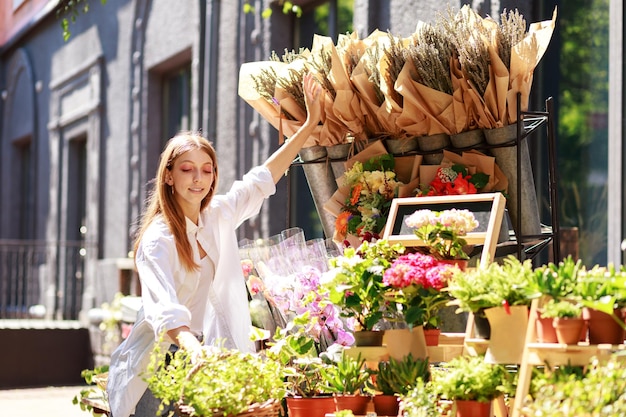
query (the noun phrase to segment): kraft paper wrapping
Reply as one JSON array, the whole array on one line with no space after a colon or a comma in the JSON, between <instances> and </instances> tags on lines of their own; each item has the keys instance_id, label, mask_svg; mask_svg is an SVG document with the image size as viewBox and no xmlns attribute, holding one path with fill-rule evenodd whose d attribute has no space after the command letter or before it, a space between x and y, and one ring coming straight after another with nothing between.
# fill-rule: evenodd
<instances>
[{"instance_id":1,"label":"kraft paper wrapping","mask_svg":"<svg viewBox=\"0 0 626 417\"><path fill-rule=\"evenodd\" d=\"M410 59L404 65L394 86L396 91L402 96L405 109L400 108L400 115L402 116L398 122L401 123L403 128L412 127L412 131L406 131L414 136L428 136L441 133L450 134L455 128L455 118L453 102L453 96L443 92L433 89L415 81L411 75L417 73L413 63ZM424 120L424 127L416 126L418 120ZM410 118L413 111L415 116Z\"/></svg>"},{"instance_id":2,"label":"kraft paper wrapping","mask_svg":"<svg viewBox=\"0 0 626 417\"><path fill-rule=\"evenodd\" d=\"M413 358L426 358L428 355L427 347L422 326L417 326L411 329L386 329L383 338L383 345L386 346L389 356L394 359L400 361L410 354L411 354Z\"/></svg>"},{"instance_id":3,"label":"kraft paper wrapping","mask_svg":"<svg viewBox=\"0 0 626 417\"><path fill-rule=\"evenodd\" d=\"M456 99L454 104L455 116L459 118L456 124L456 134L469 129L474 126L477 128L488 128L495 125L495 120L487 110L483 99L478 92L473 88L462 70L458 58L453 58L451 65L451 76L454 90L453 97Z\"/></svg>"},{"instance_id":4,"label":"kraft paper wrapping","mask_svg":"<svg viewBox=\"0 0 626 417\"><path fill-rule=\"evenodd\" d=\"M471 175L477 172L488 174L489 178L487 185L480 192L502 192L506 193L508 188L508 180L502 171L497 165L494 157L483 154L475 150L471 150L462 153L461 155L448 151L444 151L444 157L440 166L451 166L455 164L461 164L467 167Z\"/></svg>"},{"instance_id":5,"label":"kraft paper wrapping","mask_svg":"<svg viewBox=\"0 0 626 417\"><path fill-rule=\"evenodd\" d=\"M288 66L284 63L271 61L261 61L263 62L244 63L240 69L238 89L238 95L253 108L276 129L287 137L293 135L303 123L306 119L306 113L302 110L295 109L292 97L286 97L280 89L277 93L282 96L284 103L276 96L276 102L269 102L257 92L253 77L259 75L264 70L273 70L278 74L284 73ZM316 145L319 141L322 126L317 126L310 138L305 143L304 147L308 147ZM287 120L280 110L288 108L296 113L292 116L298 116L302 119L296 120ZM278 139L282 141L283 137Z\"/></svg>"},{"instance_id":6,"label":"kraft paper wrapping","mask_svg":"<svg viewBox=\"0 0 626 417\"><path fill-rule=\"evenodd\" d=\"M315 187L310 187L311 193L318 213L321 221L325 236L333 236L335 228L335 218L323 209L324 203L330 200L337 189L337 185L331 168L327 164L321 163L315 163L302 165L308 184L315 184ZM303 161L312 161L326 156L326 149L320 145L304 148L300 151L300 156Z\"/></svg>"},{"instance_id":7,"label":"kraft paper wrapping","mask_svg":"<svg viewBox=\"0 0 626 417\"><path fill-rule=\"evenodd\" d=\"M485 361L490 363L511 364L520 364L522 359L523 352L525 345L526 332L528 324L528 306L510 306L510 314L502 307L497 307L486 309L485 313L490 324L491 332L488 347L485 356Z\"/></svg>"},{"instance_id":8,"label":"kraft paper wrapping","mask_svg":"<svg viewBox=\"0 0 626 417\"><path fill-rule=\"evenodd\" d=\"M529 27L528 32L524 39L512 48L511 54L510 73L510 80L509 89L507 95L508 117L508 124L517 122L517 94L521 93L520 105L522 110L527 110L530 91L532 84L534 71L537 65L543 56L548 46L555 27L557 12L556 6L551 20L533 23Z\"/></svg>"}]
</instances>

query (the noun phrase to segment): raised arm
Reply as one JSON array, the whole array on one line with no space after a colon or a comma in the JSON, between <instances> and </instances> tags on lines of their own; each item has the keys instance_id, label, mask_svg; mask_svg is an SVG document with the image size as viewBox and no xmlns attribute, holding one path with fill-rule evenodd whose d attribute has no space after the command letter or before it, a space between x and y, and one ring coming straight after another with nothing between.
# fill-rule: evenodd
<instances>
[{"instance_id":1,"label":"raised arm","mask_svg":"<svg viewBox=\"0 0 626 417\"><path fill-rule=\"evenodd\" d=\"M288 140L267 159L265 165L270 171L276 184L289 168L294 159L319 122L321 115L322 107L322 102L321 97L323 92L322 88L311 73L306 73L303 78L303 87L305 100L307 111L307 118L303 125Z\"/></svg>"}]
</instances>

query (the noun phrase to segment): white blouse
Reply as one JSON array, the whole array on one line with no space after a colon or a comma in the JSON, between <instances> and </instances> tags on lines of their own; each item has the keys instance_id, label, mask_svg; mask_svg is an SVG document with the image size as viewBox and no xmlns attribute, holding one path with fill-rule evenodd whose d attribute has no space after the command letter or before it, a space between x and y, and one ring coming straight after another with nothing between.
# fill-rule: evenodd
<instances>
[{"instance_id":1,"label":"white blouse","mask_svg":"<svg viewBox=\"0 0 626 417\"><path fill-rule=\"evenodd\" d=\"M162 218L157 218L144 233L136 254L135 260L142 288L142 306L130 335L112 354L107 385L109 404L113 417L127 417L132 414L137 403L147 388L147 383L143 378L155 344L165 331L187 325L193 332L204 335L205 344L212 344L217 341L224 342L225 347L253 352L254 347L249 337L251 325L246 288L239 257L237 236L235 230L246 220L259 212L265 199L275 193L276 188L271 173L267 168L260 166L253 169L244 176L242 181L236 181L226 195L214 196L208 208L201 212L197 226L187 218L187 235L194 253L194 261L201 266L200 271L188 272L183 268L177 253L173 236ZM198 243L208 255L201 260L198 248ZM166 350L171 341L164 341L162 347Z\"/></svg>"}]
</instances>

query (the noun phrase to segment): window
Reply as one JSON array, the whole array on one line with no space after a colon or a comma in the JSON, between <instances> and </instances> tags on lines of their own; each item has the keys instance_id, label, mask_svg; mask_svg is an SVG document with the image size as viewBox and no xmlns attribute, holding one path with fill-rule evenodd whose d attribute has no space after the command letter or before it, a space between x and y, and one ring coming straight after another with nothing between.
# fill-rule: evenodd
<instances>
[{"instance_id":1,"label":"window","mask_svg":"<svg viewBox=\"0 0 626 417\"><path fill-rule=\"evenodd\" d=\"M162 137L164 141L173 136L181 130L190 130L190 126L191 86L191 69L189 65L168 73L164 74L162 85ZM166 144L162 143L161 150Z\"/></svg>"}]
</instances>

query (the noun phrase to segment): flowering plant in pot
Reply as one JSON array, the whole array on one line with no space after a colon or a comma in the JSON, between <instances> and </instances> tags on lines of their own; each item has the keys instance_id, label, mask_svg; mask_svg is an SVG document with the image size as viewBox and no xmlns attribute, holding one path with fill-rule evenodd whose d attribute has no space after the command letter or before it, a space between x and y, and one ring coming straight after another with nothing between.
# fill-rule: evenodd
<instances>
[{"instance_id":1,"label":"flowering plant in pot","mask_svg":"<svg viewBox=\"0 0 626 417\"><path fill-rule=\"evenodd\" d=\"M349 247L345 249L343 255L329 260L330 270L322 276L322 289L328 291L331 302L339 308L341 316L347 318L349 326L354 330L372 331L383 317L386 306L384 295L385 288L383 282L384 271L390 266L392 261L402 254L405 248L399 244L390 245L387 240L379 240L372 243L365 241L356 249Z\"/></svg>"},{"instance_id":2,"label":"flowering plant in pot","mask_svg":"<svg viewBox=\"0 0 626 417\"><path fill-rule=\"evenodd\" d=\"M393 198L397 196L399 186L403 183L396 180L396 174L394 170L395 162L393 155L389 154L383 154L369 159L364 163L356 161L352 167L344 173L343 177L344 186L349 188L349 194L340 213L337 217L335 224L337 238L345 239L347 234L353 235L367 241L380 238L380 233L384 227L387 219Z\"/></svg>"},{"instance_id":3,"label":"flowering plant in pot","mask_svg":"<svg viewBox=\"0 0 626 417\"><path fill-rule=\"evenodd\" d=\"M451 274L448 265L442 264L429 255L416 252L402 255L397 258L384 273L383 282L386 286L385 298L394 303L398 308L398 315L411 327L423 325L425 329L437 329L440 325L439 309L446 305L451 299L449 293L442 290L446 287L448 278Z\"/></svg>"},{"instance_id":4,"label":"flowering plant in pot","mask_svg":"<svg viewBox=\"0 0 626 417\"><path fill-rule=\"evenodd\" d=\"M434 211L427 209L422 209L416 211L405 219L406 225L412 228L416 236L426 244L431 254L438 259L448 260L461 259L469 259L468 254L463 250L467 243L464 236L479 226L478 222L471 211L464 209L454 209L439 211Z\"/></svg>"}]
</instances>

